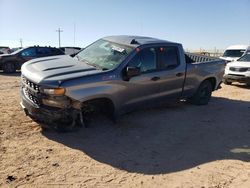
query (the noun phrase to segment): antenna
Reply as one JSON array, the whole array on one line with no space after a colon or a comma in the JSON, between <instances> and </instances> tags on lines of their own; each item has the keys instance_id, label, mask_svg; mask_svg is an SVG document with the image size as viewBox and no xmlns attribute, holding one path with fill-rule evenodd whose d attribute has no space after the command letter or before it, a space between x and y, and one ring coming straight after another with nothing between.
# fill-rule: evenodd
<instances>
[{"instance_id":1,"label":"antenna","mask_svg":"<svg viewBox=\"0 0 250 188\"><path fill-rule=\"evenodd\" d=\"M57 31L56 29L56 32L58 32L59 40L59 49L61 47L60 34L60 33L64 31L60 29L60 26Z\"/></svg>"}]
</instances>

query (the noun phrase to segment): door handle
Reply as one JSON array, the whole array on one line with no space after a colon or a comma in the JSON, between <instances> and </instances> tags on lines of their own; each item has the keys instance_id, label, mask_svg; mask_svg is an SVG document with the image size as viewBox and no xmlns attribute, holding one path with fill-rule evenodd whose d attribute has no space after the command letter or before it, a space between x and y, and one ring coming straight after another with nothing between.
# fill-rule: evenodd
<instances>
[{"instance_id":1,"label":"door handle","mask_svg":"<svg viewBox=\"0 0 250 188\"><path fill-rule=\"evenodd\" d=\"M176 76L179 77L183 76L185 74L183 73L177 73Z\"/></svg>"},{"instance_id":2,"label":"door handle","mask_svg":"<svg viewBox=\"0 0 250 188\"><path fill-rule=\"evenodd\" d=\"M156 81L160 79L160 77L159 77L155 76L157 77L152 77L151 79L152 81Z\"/></svg>"}]
</instances>

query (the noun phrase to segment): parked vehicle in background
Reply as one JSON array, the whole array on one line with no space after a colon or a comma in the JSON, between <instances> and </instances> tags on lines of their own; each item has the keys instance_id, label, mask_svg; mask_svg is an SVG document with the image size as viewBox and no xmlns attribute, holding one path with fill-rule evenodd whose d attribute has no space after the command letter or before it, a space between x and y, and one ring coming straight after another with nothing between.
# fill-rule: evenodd
<instances>
[{"instance_id":1,"label":"parked vehicle in background","mask_svg":"<svg viewBox=\"0 0 250 188\"><path fill-rule=\"evenodd\" d=\"M22 65L22 64L29 60L36 58L49 56L60 55L64 55L64 52L56 48L51 47L47 47L33 46L34 47L29 47L21 49L18 50L10 54L4 54L0 55L0 70L2 70L6 73L13 73L17 71L15 70L20 70Z\"/></svg>"},{"instance_id":2,"label":"parked vehicle in background","mask_svg":"<svg viewBox=\"0 0 250 188\"><path fill-rule=\"evenodd\" d=\"M63 51L66 55L73 55L78 53L81 49L80 47L60 47L59 49Z\"/></svg>"},{"instance_id":3,"label":"parked vehicle in background","mask_svg":"<svg viewBox=\"0 0 250 188\"><path fill-rule=\"evenodd\" d=\"M225 51L224 54L220 58L227 61L228 62L234 61L238 59L245 53L249 51L250 51L250 45L231 45L233 46L229 46Z\"/></svg>"},{"instance_id":4,"label":"parked vehicle in background","mask_svg":"<svg viewBox=\"0 0 250 188\"><path fill-rule=\"evenodd\" d=\"M12 48L10 49L10 53L12 53L20 49L22 49L22 47L15 47L17 48Z\"/></svg>"},{"instance_id":5,"label":"parked vehicle in background","mask_svg":"<svg viewBox=\"0 0 250 188\"><path fill-rule=\"evenodd\" d=\"M0 46L0 54L9 54L11 52L9 47L4 46Z\"/></svg>"},{"instance_id":6,"label":"parked vehicle in background","mask_svg":"<svg viewBox=\"0 0 250 188\"><path fill-rule=\"evenodd\" d=\"M225 73L223 77L223 82L228 85L232 84L232 82L236 82L245 83L248 85L250 85L250 52L248 52L236 61L228 63L225 69Z\"/></svg>"},{"instance_id":7,"label":"parked vehicle in background","mask_svg":"<svg viewBox=\"0 0 250 188\"><path fill-rule=\"evenodd\" d=\"M181 44L147 37L129 36L112 36L103 38L95 42L80 52L73 59L69 56L63 56L52 58L42 58L25 63L22 67L21 105L26 113L36 121L44 123L56 129L72 129L78 124L84 124L84 119L88 113L95 111L99 111L111 117L116 117L139 107L144 107L144 105L160 103L170 100L188 99L193 103L199 105L205 105L209 102L212 91L217 90L221 82L224 71L225 61L205 56L192 54L185 54Z\"/></svg>"}]
</instances>

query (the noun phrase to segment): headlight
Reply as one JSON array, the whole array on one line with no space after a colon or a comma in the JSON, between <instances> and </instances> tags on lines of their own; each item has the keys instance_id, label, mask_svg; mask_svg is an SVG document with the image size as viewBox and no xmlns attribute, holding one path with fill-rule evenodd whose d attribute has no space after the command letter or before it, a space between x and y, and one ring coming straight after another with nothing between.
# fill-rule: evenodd
<instances>
[{"instance_id":1,"label":"headlight","mask_svg":"<svg viewBox=\"0 0 250 188\"><path fill-rule=\"evenodd\" d=\"M43 89L43 93L50 95L55 95L60 96L65 94L65 89L63 88L55 88L53 89Z\"/></svg>"}]
</instances>

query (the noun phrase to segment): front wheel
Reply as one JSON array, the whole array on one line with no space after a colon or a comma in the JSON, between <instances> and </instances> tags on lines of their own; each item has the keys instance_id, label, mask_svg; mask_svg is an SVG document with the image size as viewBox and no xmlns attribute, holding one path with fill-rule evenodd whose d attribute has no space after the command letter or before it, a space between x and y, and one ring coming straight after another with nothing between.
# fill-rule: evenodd
<instances>
[{"instance_id":1,"label":"front wheel","mask_svg":"<svg viewBox=\"0 0 250 188\"><path fill-rule=\"evenodd\" d=\"M207 105L210 100L212 92L212 85L210 81L206 80L207 81L202 82L198 89L194 95L191 99L191 103L197 105Z\"/></svg>"},{"instance_id":2,"label":"front wheel","mask_svg":"<svg viewBox=\"0 0 250 188\"><path fill-rule=\"evenodd\" d=\"M11 62L8 62L4 64L3 67L3 72L6 73L15 73L16 71L15 64Z\"/></svg>"}]
</instances>

